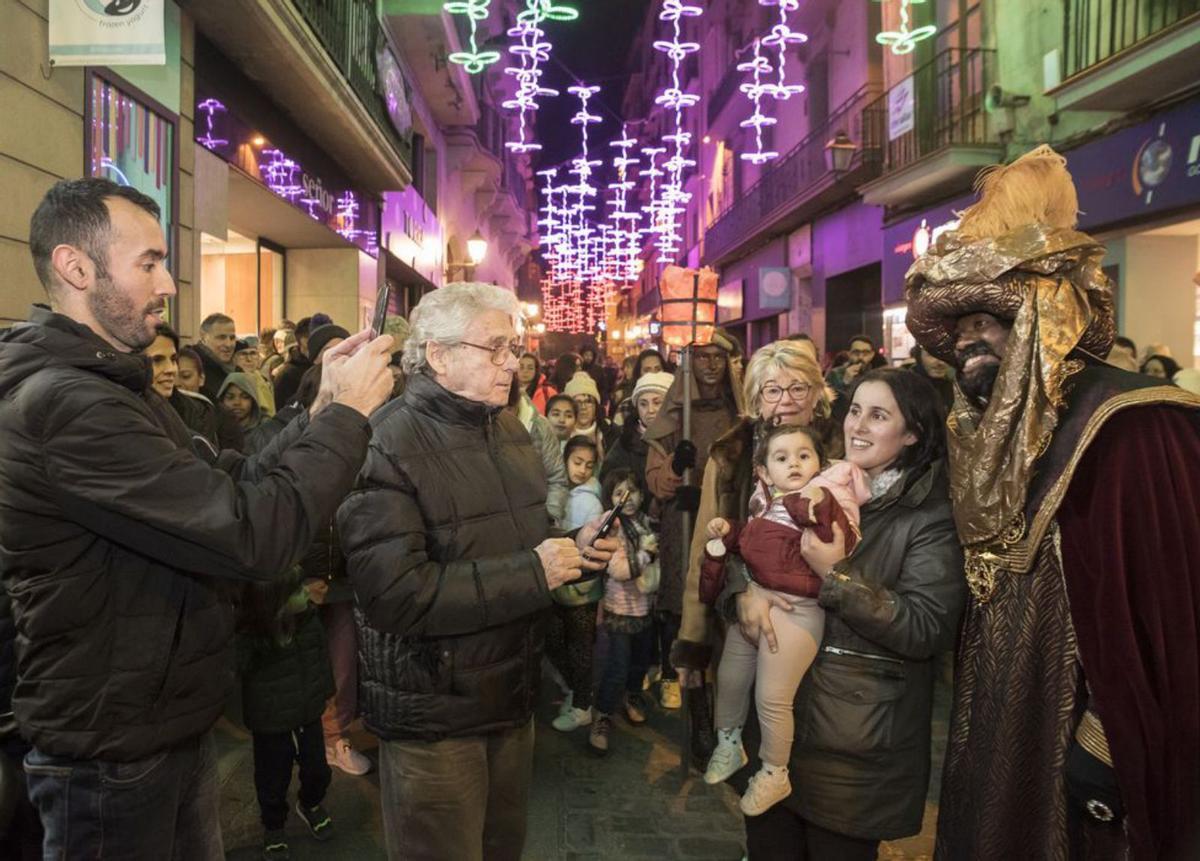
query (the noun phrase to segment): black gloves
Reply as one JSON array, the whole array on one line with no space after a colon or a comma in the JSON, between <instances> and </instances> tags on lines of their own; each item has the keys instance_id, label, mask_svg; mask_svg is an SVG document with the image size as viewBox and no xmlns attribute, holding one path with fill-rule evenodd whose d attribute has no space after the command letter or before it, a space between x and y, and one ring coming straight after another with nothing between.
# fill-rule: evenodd
<instances>
[{"instance_id":1,"label":"black gloves","mask_svg":"<svg viewBox=\"0 0 1200 861\"><path fill-rule=\"evenodd\" d=\"M697 460L697 450L695 444L686 439L679 442L676 447L671 462L671 468L677 475L682 476L687 468L695 467Z\"/></svg>"},{"instance_id":2,"label":"black gloves","mask_svg":"<svg viewBox=\"0 0 1200 861\"><path fill-rule=\"evenodd\" d=\"M675 497L677 511L695 513L699 507L701 496L701 487L692 485L681 485L676 491Z\"/></svg>"},{"instance_id":3,"label":"black gloves","mask_svg":"<svg viewBox=\"0 0 1200 861\"><path fill-rule=\"evenodd\" d=\"M1074 803L1080 806L1091 819L1101 822L1112 822L1119 827L1125 814L1114 770L1083 748L1078 742L1074 742L1068 753L1066 767L1066 778L1068 793Z\"/></svg>"}]
</instances>

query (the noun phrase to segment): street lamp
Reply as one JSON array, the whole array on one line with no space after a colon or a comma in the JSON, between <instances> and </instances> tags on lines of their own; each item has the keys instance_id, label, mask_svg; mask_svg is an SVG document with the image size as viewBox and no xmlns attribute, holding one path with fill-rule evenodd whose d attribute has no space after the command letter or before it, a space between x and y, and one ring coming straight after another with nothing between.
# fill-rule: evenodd
<instances>
[{"instance_id":1,"label":"street lamp","mask_svg":"<svg viewBox=\"0 0 1200 861\"><path fill-rule=\"evenodd\" d=\"M538 303L528 303L524 305L524 311L527 318L535 318L538 316L540 309Z\"/></svg>"},{"instance_id":2,"label":"street lamp","mask_svg":"<svg viewBox=\"0 0 1200 861\"><path fill-rule=\"evenodd\" d=\"M473 265L477 265L481 263L486 255L488 247L488 243L477 228L474 233L467 241L467 245L468 255Z\"/></svg>"},{"instance_id":3,"label":"street lamp","mask_svg":"<svg viewBox=\"0 0 1200 861\"><path fill-rule=\"evenodd\" d=\"M839 130L834 137L825 146L826 163L829 170L835 173L842 173L849 169L852 160L857 148L855 144L844 131Z\"/></svg>"}]
</instances>

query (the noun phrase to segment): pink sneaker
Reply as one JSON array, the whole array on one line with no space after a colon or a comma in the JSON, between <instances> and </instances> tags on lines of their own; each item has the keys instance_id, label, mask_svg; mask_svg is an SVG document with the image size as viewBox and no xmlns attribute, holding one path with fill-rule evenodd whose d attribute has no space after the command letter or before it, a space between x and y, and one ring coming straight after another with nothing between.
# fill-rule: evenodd
<instances>
[{"instance_id":1,"label":"pink sneaker","mask_svg":"<svg viewBox=\"0 0 1200 861\"><path fill-rule=\"evenodd\" d=\"M327 762L348 774L355 776L362 776L372 771L372 764L369 758L354 749L348 739L340 738L332 748L326 747Z\"/></svg>"}]
</instances>

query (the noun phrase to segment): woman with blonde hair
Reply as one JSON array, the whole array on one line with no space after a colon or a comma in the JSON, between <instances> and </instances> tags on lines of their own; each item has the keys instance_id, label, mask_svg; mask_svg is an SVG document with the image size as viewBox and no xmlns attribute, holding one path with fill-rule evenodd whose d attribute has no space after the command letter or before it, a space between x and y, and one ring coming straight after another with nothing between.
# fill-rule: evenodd
<instances>
[{"instance_id":1,"label":"woman with blonde hair","mask_svg":"<svg viewBox=\"0 0 1200 861\"><path fill-rule=\"evenodd\" d=\"M706 524L717 517L744 522L749 517L748 504L754 488L753 452L770 428L781 424L808 426L817 432L828 456L840 459L844 450L841 432L830 419L831 407L821 370L809 346L799 341L779 340L756 350L746 367L743 386L745 415L712 445L704 472L696 524ZM681 628L670 654L671 664L679 670L681 683L691 688L702 688L704 672L709 666L713 655L711 609L699 600L699 578L705 540L704 529L696 529L691 544ZM710 720L693 723L692 753L700 768L704 768L714 743ZM702 696L693 698L703 715L708 693L704 691Z\"/></svg>"}]
</instances>

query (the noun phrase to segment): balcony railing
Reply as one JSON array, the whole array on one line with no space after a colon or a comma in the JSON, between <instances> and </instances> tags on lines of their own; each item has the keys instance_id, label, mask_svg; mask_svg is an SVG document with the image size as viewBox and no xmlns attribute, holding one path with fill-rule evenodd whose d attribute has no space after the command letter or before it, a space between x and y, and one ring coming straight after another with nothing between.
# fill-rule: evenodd
<instances>
[{"instance_id":1,"label":"balcony railing","mask_svg":"<svg viewBox=\"0 0 1200 861\"><path fill-rule=\"evenodd\" d=\"M814 186L830 172L826 160L826 143L840 131L847 133L859 147L850 169L877 164L880 142L877 130L864 121L864 106L870 103L878 93L877 89L865 86L841 106L823 123L813 130L791 150L769 166L749 189L707 229L704 239L706 260L712 262L804 202L812 193Z\"/></svg>"},{"instance_id":2,"label":"balcony railing","mask_svg":"<svg viewBox=\"0 0 1200 861\"><path fill-rule=\"evenodd\" d=\"M995 51L991 49L955 49L946 50L913 71L911 77L893 87L865 109L866 121L873 129L876 139L882 141L882 172L886 173L906 167L946 147L954 145L977 145L989 143L987 116L984 104L986 91L992 80ZM911 113L911 121L906 129L899 123L889 124L889 110ZM911 93L911 105L905 105L907 92Z\"/></svg>"},{"instance_id":3,"label":"balcony railing","mask_svg":"<svg viewBox=\"0 0 1200 861\"><path fill-rule=\"evenodd\" d=\"M293 0L294 4L311 28L371 117L403 155L407 164L411 165L411 143L403 139L391 123L379 86L376 59L376 48L383 40L380 23L376 14L376 0Z\"/></svg>"},{"instance_id":4,"label":"balcony railing","mask_svg":"<svg viewBox=\"0 0 1200 861\"><path fill-rule=\"evenodd\" d=\"M1064 0L1065 7L1063 44L1065 48L1064 72L1066 79L1084 71L1191 17L1200 18L1200 0Z\"/></svg>"}]
</instances>

